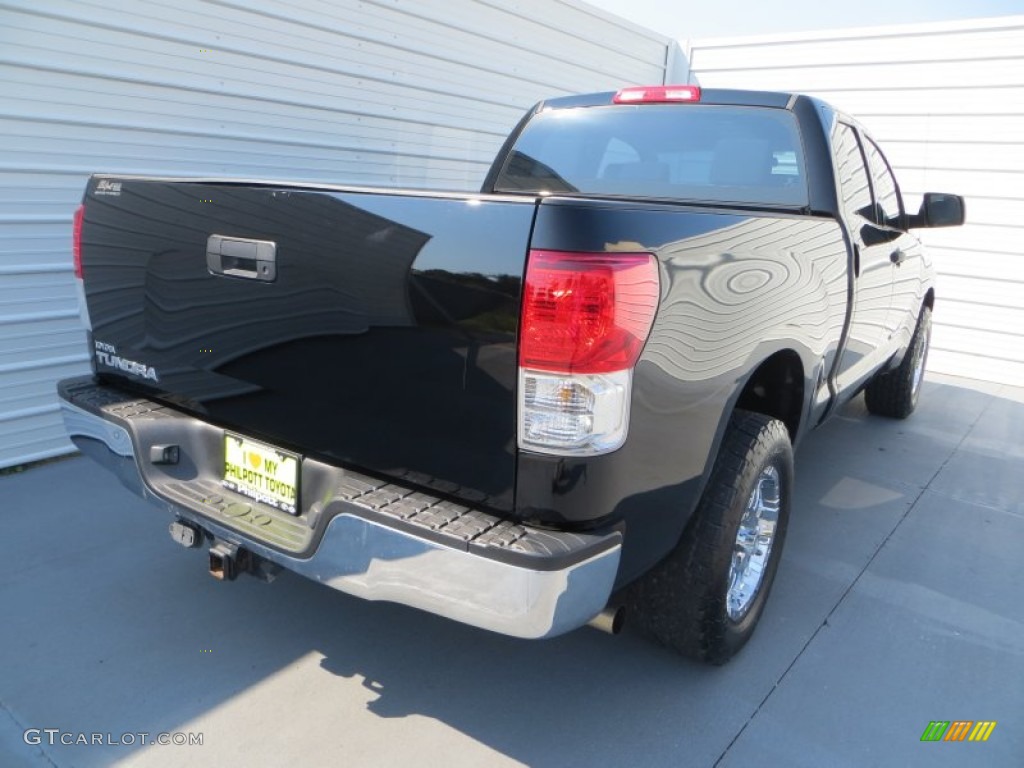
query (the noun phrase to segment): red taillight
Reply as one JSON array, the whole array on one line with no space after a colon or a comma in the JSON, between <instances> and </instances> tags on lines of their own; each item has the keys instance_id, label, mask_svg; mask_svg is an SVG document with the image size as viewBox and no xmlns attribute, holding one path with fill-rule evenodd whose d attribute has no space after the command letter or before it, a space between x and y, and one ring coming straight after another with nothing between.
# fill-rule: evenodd
<instances>
[{"instance_id":1,"label":"red taillight","mask_svg":"<svg viewBox=\"0 0 1024 768\"><path fill-rule=\"evenodd\" d=\"M659 297L658 269L654 257L647 253L575 253L534 250L530 252L525 284L520 331L519 365L524 368L567 373L601 373L630 369L635 365L651 328Z\"/></svg>"},{"instance_id":2,"label":"red taillight","mask_svg":"<svg viewBox=\"0 0 1024 768\"><path fill-rule=\"evenodd\" d=\"M73 238L72 247L73 253L74 273L76 278L83 279L82 263L81 258L81 233L84 210L84 205L79 205L74 214L73 221Z\"/></svg>"},{"instance_id":3,"label":"red taillight","mask_svg":"<svg viewBox=\"0 0 1024 768\"><path fill-rule=\"evenodd\" d=\"M640 103L700 102L701 90L699 86L691 85L676 85L674 86L660 86L632 87L619 90L613 98L613 103L619 104Z\"/></svg>"}]
</instances>

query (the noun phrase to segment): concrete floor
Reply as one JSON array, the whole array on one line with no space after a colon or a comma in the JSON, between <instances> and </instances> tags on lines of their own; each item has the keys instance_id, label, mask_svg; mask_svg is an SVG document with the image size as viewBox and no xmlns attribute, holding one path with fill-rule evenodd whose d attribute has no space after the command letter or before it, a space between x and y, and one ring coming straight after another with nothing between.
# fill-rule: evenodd
<instances>
[{"instance_id":1,"label":"concrete floor","mask_svg":"<svg viewBox=\"0 0 1024 768\"><path fill-rule=\"evenodd\" d=\"M202 552L186 552L168 539L164 515L128 493L84 458L63 461L0 479L0 766L166 766L186 764L272 766L588 766L1019 766L1024 764L1024 606L1020 577L1024 532L1024 390L929 375L919 413L904 423L869 417L860 398L805 442L797 461L798 491L783 563L762 624L746 650L725 668L705 668L648 644L629 631L614 639L587 628L551 641L527 642L497 636L394 605L366 603L289 574L266 586L248 578L226 586L208 578ZM203 746L26 746L25 728L58 728L66 732L202 732ZM998 724L987 743L921 743L929 720L996 720Z\"/></svg>"}]
</instances>

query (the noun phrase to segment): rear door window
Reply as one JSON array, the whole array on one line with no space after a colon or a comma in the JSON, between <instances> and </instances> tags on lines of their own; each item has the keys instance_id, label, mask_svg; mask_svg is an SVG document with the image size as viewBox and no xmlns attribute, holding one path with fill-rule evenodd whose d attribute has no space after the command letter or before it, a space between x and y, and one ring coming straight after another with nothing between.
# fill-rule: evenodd
<instances>
[{"instance_id":1,"label":"rear door window","mask_svg":"<svg viewBox=\"0 0 1024 768\"><path fill-rule=\"evenodd\" d=\"M837 123L833 136L836 171L841 191L842 203L848 215L857 215L872 221L872 195L869 177L858 140L853 128L843 123Z\"/></svg>"},{"instance_id":2,"label":"rear door window","mask_svg":"<svg viewBox=\"0 0 1024 768\"><path fill-rule=\"evenodd\" d=\"M875 201L878 207L876 223L884 225L899 226L902 212L902 206L897 185L887 161L875 142L866 136L865 149L874 187Z\"/></svg>"}]
</instances>

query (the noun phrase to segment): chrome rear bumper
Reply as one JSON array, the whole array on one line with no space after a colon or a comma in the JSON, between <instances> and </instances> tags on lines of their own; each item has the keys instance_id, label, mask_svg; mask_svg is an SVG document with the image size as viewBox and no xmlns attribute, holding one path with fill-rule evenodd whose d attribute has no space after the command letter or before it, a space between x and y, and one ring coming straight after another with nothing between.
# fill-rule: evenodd
<instances>
[{"instance_id":1,"label":"chrome rear bumper","mask_svg":"<svg viewBox=\"0 0 1024 768\"><path fill-rule=\"evenodd\" d=\"M209 534L302 575L364 599L397 602L492 631L523 638L552 637L584 625L606 606L616 579L622 536L616 531L595 534L560 533L521 526L439 499L433 501L419 493L308 459L303 460L303 480L337 491L328 499L323 492L297 516L288 516L219 487L209 458L211 441L219 440L221 430L165 406L99 385L88 377L63 381L58 387L67 432L82 451L112 471L130 488L172 515L193 522ZM179 444L183 463L169 468L148 462L153 443Z\"/></svg>"}]
</instances>

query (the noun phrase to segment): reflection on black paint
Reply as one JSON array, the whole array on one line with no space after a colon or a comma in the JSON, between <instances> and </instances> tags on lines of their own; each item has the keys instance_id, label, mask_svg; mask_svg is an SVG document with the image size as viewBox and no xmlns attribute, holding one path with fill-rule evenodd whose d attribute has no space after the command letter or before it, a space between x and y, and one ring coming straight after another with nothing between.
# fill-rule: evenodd
<instances>
[{"instance_id":1,"label":"reflection on black paint","mask_svg":"<svg viewBox=\"0 0 1024 768\"><path fill-rule=\"evenodd\" d=\"M552 481L552 494L556 496L566 494L574 490L580 482L586 482L587 466L584 462L571 464L564 460L560 460L555 469Z\"/></svg>"},{"instance_id":2,"label":"reflection on black paint","mask_svg":"<svg viewBox=\"0 0 1024 768\"><path fill-rule=\"evenodd\" d=\"M518 320L518 304L522 278L516 275L489 276L478 273L455 273L443 270L431 269L414 273L410 280L410 298L417 324L422 326L451 325L477 333L507 337L516 331Z\"/></svg>"},{"instance_id":3,"label":"reflection on black paint","mask_svg":"<svg viewBox=\"0 0 1024 768\"><path fill-rule=\"evenodd\" d=\"M158 394L225 426L309 455L500 509L511 509L515 461L515 343L521 279L533 209L531 204L313 191L250 186L125 181L121 198L89 200L84 234L88 292L96 339L115 345L123 355L156 367L160 377ZM208 274L205 257L206 240L212 234L276 242L278 279L271 283ZM465 269L466 265L493 268L493 275Z\"/></svg>"}]
</instances>

